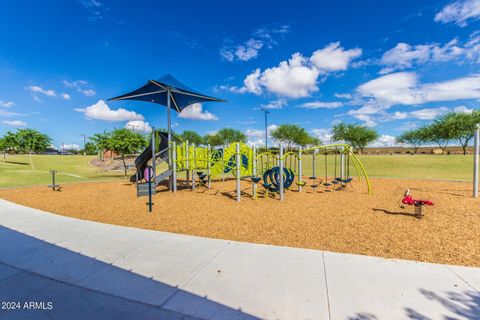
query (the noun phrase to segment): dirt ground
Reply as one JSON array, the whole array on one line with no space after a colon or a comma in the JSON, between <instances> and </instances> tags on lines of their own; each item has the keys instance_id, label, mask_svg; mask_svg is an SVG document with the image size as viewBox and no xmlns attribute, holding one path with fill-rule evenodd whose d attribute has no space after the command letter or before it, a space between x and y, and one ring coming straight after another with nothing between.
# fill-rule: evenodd
<instances>
[{"instance_id":1,"label":"dirt ground","mask_svg":"<svg viewBox=\"0 0 480 320\"><path fill-rule=\"evenodd\" d=\"M480 200L471 198L471 184L457 182L383 179L371 179L373 194L367 196L365 183L355 182L344 191L324 192L313 193L308 184L302 193L287 191L284 203L272 198L263 198L263 188L259 185L259 200L253 201L251 195L251 183L242 181L244 193L240 203L235 202L235 181L215 182L210 190L200 187L195 190L181 189L175 194L168 192L165 186L160 186L154 199L154 209L152 215L147 212L146 197L137 198L135 185L119 182L66 184L59 193L44 187L21 188L0 190L0 197L17 203L68 216L114 224L223 239L334 251L384 257L480 267ZM411 188L414 198L425 198L435 201L434 207L425 207L423 219L414 217L412 207L400 208L400 200L406 187Z\"/></svg>"}]
</instances>

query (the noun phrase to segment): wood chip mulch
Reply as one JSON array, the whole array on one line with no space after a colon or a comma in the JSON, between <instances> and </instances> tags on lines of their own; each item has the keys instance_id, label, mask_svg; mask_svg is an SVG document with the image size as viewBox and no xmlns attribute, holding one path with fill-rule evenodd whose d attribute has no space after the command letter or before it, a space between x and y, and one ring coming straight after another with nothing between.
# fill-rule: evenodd
<instances>
[{"instance_id":1,"label":"wood chip mulch","mask_svg":"<svg viewBox=\"0 0 480 320\"><path fill-rule=\"evenodd\" d=\"M215 182L212 189L198 188L194 191L187 189L180 190L175 194L168 192L165 186L160 186L154 199L155 204L153 214L147 212L146 197L137 198L135 186L122 182L67 184L57 193L46 187L35 187L0 190L1 198L28 206L68 216L114 224L215 238L376 256L449 264L480 267L480 200L471 198L471 184L457 182L389 179L372 179L373 194L367 196L365 185L360 182L353 182L345 191L322 192L323 186L314 194L308 183L303 192L287 191L285 202L263 198L263 188L259 185L259 200L253 201L251 197L251 182L241 181L244 192L241 203L235 202L235 181ZM414 198L425 198L435 201L434 207L425 207L423 219L415 218L412 207L400 208L400 200L406 187L411 189Z\"/></svg>"}]
</instances>

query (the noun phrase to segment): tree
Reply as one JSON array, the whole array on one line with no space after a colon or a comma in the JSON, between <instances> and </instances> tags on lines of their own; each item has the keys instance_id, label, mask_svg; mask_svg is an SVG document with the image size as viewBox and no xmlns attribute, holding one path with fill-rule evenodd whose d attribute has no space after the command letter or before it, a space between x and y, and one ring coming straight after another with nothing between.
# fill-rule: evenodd
<instances>
[{"instance_id":1,"label":"tree","mask_svg":"<svg viewBox=\"0 0 480 320\"><path fill-rule=\"evenodd\" d=\"M18 143L17 136L15 133L8 131L2 138L2 149L5 151L13 151L18 150Z\"/></svg>"},{"instance_id":2,"label":"tree","mask_svg":"<svg viewBox=\"0 0 480 320\"><path fill-rule=\"evenodd\" d=\"M0 150L2 150L4 155L3 154L4 160L6 157L6 153L9 151L16 150L17 148L17 138L15 134L9 131L1 138L0 139Z\"/></svg>"},{"instance_id":3,"label":"tree","mask_svg":"<svg viewBox=\"0 0 480 320\"><path fill-rule=\"evenodd\" d=\"M29 155L32 168L32 170L35 170L32 159L31 154L35 152L36 153L44 152L51 143L51 138L47 135L33 129L18 129L15 135L16 137L16 143L19 150L24 153Z\"/></svg>"},{"instance_id":4,"label":"tree","mask_svg":"<svg viewBox=\"0 0 480 320\"><path fill-rule=\"evenodd\" d=\"M125 160L126 155L135 153L141 149L146 147L146 141L143 135L131 131L131 130L125 128L113 130L110 134L106 145L109 149L121 156L122 161L124 168L124 173L127 177L127 170Z\"/></svg>"},{"instance_id":5,"label":"tree","mask_svg":"<svg viewBox=\"0 0 480 320\"><path fill-rule=\"evenodd\" d=\"M413 154L416 154L418 149L423 142L423 138L419 130L409 130L411 131L406 131L396 138L397 142L406 144L411 146L413 150Z\"/></svg>"},{"instance_id":6,"label":"tree","mask_svg":"<svg viewBox=\"0 0 480 320\"><path fill-rule=\"evenodd\" d=\"M86 142L85 147L83 151L85 154L90 155L94 155L98 153L98 151L94 143L92 142Z\"/></svg>"},{"instance_id":7,"label":"tree","mask_svg":"<svg viewBox=\"0 0 480 320\"><path fill-rule=\"evenodd\" d=\"M223 128L213 134L207 135L205 139L207 143L213 146L222 146L226 147L230 144L234 142L247 142L247 138L245 134L238 130L230 128Z\"/></svg>"},{"instance_id":8,"label":"tree","mask_svg":"<svg viewBox=\"0 0 480 320\"><path fill-rule=\"evenodd\" d=\"M283 124L271 132L272 137L277 141L281 143L286 145L287 150L291 150L293 145L305 146L307 145L314 144L316 140L308 134L305 129L295 124Z\"/></svg>"},{"instance_id":9,"label":"tree","mask_svg":"<svg viewBox=\"0 0 480 320\"><path fill-rule=\"evenodd\" d=\"M99 133L95 134L91 137L89 137L89 140L94 144L96 151L100 153L100 159L103 159L103 152L109 148L110 137L110 133L109 133L105 131L104 133Z\"/></svg>"},{"instance_id":10,"label":"tree","mask_svg":"<svg viewBox=\"0 0 480 320\"><path fill-rule=\"evenodd\" d=\"M474 137L475 124L480 122L480 111L475 110L471 114L458 112L456 113L450 113L444 116L440 119L448 126L451 131L451 138L457 140L462 147L464 156L466 153L466 149L470 141Z\"/></svg>"},{"instance_id":11,"label":"tree","mask_svg":"<svg viewBox=\"0 0 480 320\"><path fill-rule=\"evenodd\" d=\"M188 141L189 143L193 143L198 146L198 145L202 145L204 144L204 140L203 137L196 132L192 130L186 130L181 134L180 133L179 137L183 142Z\"/></svg>"},{"instance_id":12,"label":"tree","mask_svg":"<svg viewBox=\"0 0 480 320\"><path fill-rule=\"evenodd\" d=\"M441 150L443 155L450 141L455 138L454 129L450 122L444 117L440 117L432 123L423 127L419 129L419 133L422 138L423 142L431 142L437 144Z\"/></svg>"},{"instance_id":13,"label":"tree","mask_svg":"<svg viewBox=\"0 0 480 320\"><path fill-rule=\"evenodd\" d=\"M348 143L353 147L360 150L361 153L363 153L364 148L370 143L378 139L378 133L374 129L361 125L357 124L353 124L339 123L333 127L332 132L332 136L333 140L338 141L344 141Z\"/></svg>"}]
</instances>

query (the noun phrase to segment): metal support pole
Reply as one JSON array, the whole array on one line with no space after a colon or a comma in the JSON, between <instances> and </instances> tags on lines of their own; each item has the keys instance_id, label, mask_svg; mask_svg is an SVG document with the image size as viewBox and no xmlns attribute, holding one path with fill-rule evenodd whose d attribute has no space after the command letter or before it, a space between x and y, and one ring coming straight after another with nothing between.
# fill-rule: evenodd
<instances>
[{"instance_id":1,"label":"metal support pole","mask_svg":"<svg viewBox=\"0 0 480 320\"><path fill-rule=\"evenodd\" d=\"M189 158L189 144L188 139L185 143L186 152L185 153L185 160L186 176L187 188L189 187L190 179L190 174L189 167L190 169Z\"/></svg>"},{"instance_id":2,"label":"metal support pole","mask_svg":"<svg viewBox=\"0 0 480 320\"><path fill-rule=\"evenodd\" d=\"M283 171L284 166L283 151L283 146L284 145L280 144L279 149L279 184L280 200L283 201L284 199L284 186Z\"/></svg>"},{"instance_id":3,"label":"metal support pole","mask_svg":"<svg viewBox=\"0 0 480 320\"><path fill-rule=\"evenodd\" d=\"M240 202L241 195L240 176L240 143L237 142L236 145L236 194L237 202Z\"/></svg>"},{"instance_id":4,"label":"metal support pole","mask_svg":"<svg viewBox=\"0 0 480 320\"><path fill-rule=\"evenodd\" d=\"M177 152L176 144L175 140L172 144L172 148L173 148L171 155L172 153L172 181L173 185L172 186L172 192L176 193L177 189Z\"/></svg>"},{"instance_id":5,"label":"metal support pole","mask_svg":"<svg viewBox=\"0 0 480 320\"><path fill-rule=\"evenodd\" d=\"M342 180L345 179L345 161L344 148L343 145L340 149L340 176Z\"/></svg>"},{"instance_id":6,"label":"metal support pole","mask_svg":"<svg viewBox=\"0 0 480 320\"><path fill-rule=\"evenodd\" d=\"M171 89L167 88L167 105L168 131L167 129L168 135L168 147L172 146L171 145L172 140L171 127L171 95L170 90ZM170 174L169 179L169 189L173 191L173 178ZM171 170L172 168L172 163L170 155L168 158L168 169Z\"/></svg>"},{"instance_id":7,"label":"metal support pole","mask_svg":"<svg viewBox=\"0 0 480 320\"><path fill-rule=\"evenodd\" d=\"M478 198L478 189L479 169L479 158L480 138L480 124L476 124L475 130L474 143L474 168L473 189L473 196L474 198Z\"/></svg>"},{"instance_id":8,"label":"metal support pole","mask_svg":"<svg viewBox=\"0 0 480 320\"><path fill-rule=\"evenodd\" d=\"M313 151L312 158L312 177L310 177L314 179L316 178L315 171L315 157L317 150L318 149L314 149Z\"/></svg>"},{"instance_id":9,"label":"metal support pole","mask_svg":"<svg viewBox=\"0 0 480 320\"><path fill-rule=\"evenodd\" d=\"M210 189L211 187L211 148L210 144L208 144L207 149L207 158L208 156L207 163L207 175L208 179L207 188Z\"/></svg>"},{"instance_id":10,"label":"metal support pole","mask_svg":"<svg viewBox=\"0 0 480 320\"><path fill-rule=\"evenodd\" d=\"M195 144L192 143L193 153L192 174L192 190L196 189L195 188L195 177L196 159L196 148Z\"/></svg>"},{"instance_id":11,"label":"metal support pole","mask_svg":"<svg viewBox=\"0 0 480 320\"><path fill-rule=\"evenodd\" d=\"M260 109L263 111L264 111L265 123L265 144L266 150L264 151L268 151L268 127L267 118L267 114L270 113L269 111L264 108Z\"/></svg>"},{"instance_id":12,"label":"metal support pole","mask_svg":"<svg viewBox=\"0 0 480 320\"><path fill-rule=\"evenodd\" d=\"M256 148L257 147L253 146L252 166L252 171L253 177L256 177L257 173L256 153ZM252 182L252 187L254 200L255 199L257 198L257 184L254 182Z\"/></svg>"},{"instance_id":13,"label":"metal support pole","mask_svg":"<svg viewBox=\"0 0 480 320\"><path fill-rule=\"evenodd\" d=\"M155 142L156 144L155 137L155 128L152 127L152 138L151 142L152 146L152 163L153 175L152 179L156 179L156 153ZM155 182L156 184L156 181Z\"/></svg>"},{"instance_id":14,"label":"metal support pole","mask_svg":"<svg viewBox=\"0 0 480 320\"><path fill-rule=\"evenodd\" d=\"M170 146L171 138L171 106L170 108L171 102L171 95L170 90L171 89L167 88L167 122L168 142Z\"/></svg>"},{"instance_id":15,"label":"metal support pole","mask_svg":"<svg viewBox=\"0 0 480 320\"><path fill-rule=\"evenodd\" d=\"M302 147L299 147L298 154L299 159L298 162L298 182L301 183L302 181ZM302 192L302 188L301 184L299 184L298 189L299 192Z\"/></svg>"}]
</instances>

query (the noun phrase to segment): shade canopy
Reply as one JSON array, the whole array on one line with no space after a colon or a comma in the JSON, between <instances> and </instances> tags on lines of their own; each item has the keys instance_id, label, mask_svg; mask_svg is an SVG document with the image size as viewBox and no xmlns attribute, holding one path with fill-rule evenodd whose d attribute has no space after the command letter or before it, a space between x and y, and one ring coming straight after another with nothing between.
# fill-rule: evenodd
<instances>
[{"instance_id":1,"label":"shade canopy","mask_svg":"<svg viewBox=\"0 0 480 320\"><path fill-rule=\"evenodd\" d=\"M110 101L123 100L136 100L150 102L160 104L166 106L170 105L170 108L179 112L190 105L195 103L212 101L219 102L225 102L224 100L208 96L198 92L190 88L169 74L167 74L156 80L150 80L143 86L129 93L109 99ZM170 93L170 104L168 100L168 93Z\"/></svg>"}]
</instances>

